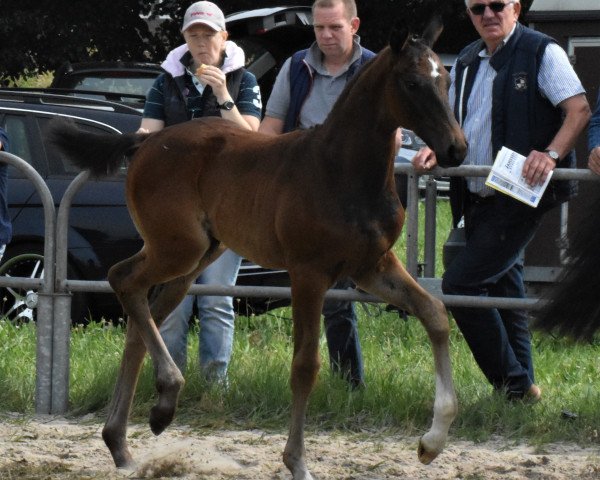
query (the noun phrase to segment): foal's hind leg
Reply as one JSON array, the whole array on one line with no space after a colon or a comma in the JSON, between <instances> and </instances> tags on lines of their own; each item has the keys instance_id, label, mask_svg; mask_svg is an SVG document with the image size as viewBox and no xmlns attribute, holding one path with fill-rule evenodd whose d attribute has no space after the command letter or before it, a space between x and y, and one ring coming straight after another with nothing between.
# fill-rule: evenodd
<instances>
[{"instance_id":1,"label":"foal's hind leg","mask_svg":"<svg viewBox=\"0 0 600 480\"><path fill-rule=\"evenodd\" d=\"M312 476L305 465L304 428L308 398L315 384L320 364L318 347L319 343L320 321L324 295L329 285L326 279L304 274L299 275L290 272L292 287L293 334L294 348L291 376L292 405L290 430L287 443L284 450L283 461L293 475L293 480L312 480Z\"/></svg>"},{"instance_id":2,"label":"foal's hind leg","mask_svg":"<svg viewBox=\"0 0 600 480\"><path fill-rule=\"evenodd\" d=\"M168 353L154 323L151 318L147 300L148 282L136 281L135 274L142 275L137 270L143 271L143 263L147 260L144 251L114 266L109 273L109 279L129 318L125 348L110 413L103 431L103 438L111 453L117 467L129 467L133 465L133 460L127 446L126 437L126 426L142 362L148 345L155 367L157 389L159 393L159 401L152 411L150 423L154 433L160 434L173 418L178 395L184 382L181 374ZM216 255L203 259L192 272L179 279L168 282L159 295L155 303L159 321L184 297L190 285L197 275ZM181 264L186 266L185 257L181 257Z\"/></svg>"},{"instance_id":3,"label":"foal's hind leg","mask_svg":"<svg viewBox=\"0 0 600 480\"><path fill-rule=\"evenodd\" d=\"M109 414L102 432L102 437L112 456L116 466L120 468L130 468L135 465L127 444L127 422L140 371L146 352L146 343L142 334L142 329L146 328L140 318L140 312L147 310L147 289L142 288L137 292L130 291L126 285L128 279L145 259L145 254L141 252L125 260L112 267L109 273L109 280L127 314L129 315L123 355ZM173 387L178 390L183 384L183 378L174 363L171 373L174 383Z\"/></svg>"},{"instance_id":4,"label":"foal's hind leg","mask_svg":"<svg viewBox=\"0 0 600 480\"><path fill-rule=\"evenodd\" d=\"M444 448L449 428L457 412L457 402L453 384L449 348L449 325L447 313L443 304L428 293L409 275L393 253L389 252L380 259L373 270L358 278L353 278L358 286L368 292L417 316L426 330L432 344L436 374L436 384L434 408L434 416L431 429L421 438L418 451L419 460L425 464L430 463Z\"/></svg>"}]
</instances>

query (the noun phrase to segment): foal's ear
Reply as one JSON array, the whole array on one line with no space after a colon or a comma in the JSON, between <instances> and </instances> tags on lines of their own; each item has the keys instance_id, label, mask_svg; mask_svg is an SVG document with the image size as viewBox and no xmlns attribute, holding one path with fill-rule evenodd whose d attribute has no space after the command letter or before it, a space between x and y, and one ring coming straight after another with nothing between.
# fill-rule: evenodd
<instances>
[{"instance_id":1,"label":"foal's ear","mask_svg":"<svg viewBox=\"0 0 600 480\"><path fill-rule=\"evenodd\" d=\"M389 44L392 50L395 54L399 54L403 48L409 36L409 30L405 22L400 20L395 23L390 35L390 39Z\"/></svg>"},{"instance_id":2,"label":"foal's ear","mask_svg":"<svg viewBox=\"0 0 600 480\"><path fill-rule=\"evenodd\" d=\"M437 40L442 32L444 28L441 15L435 14L431 19L425 28L422 34L421 38L424 43L431 48Z\"/></svg>"},{"instance_id":3,"label":"foal's ear","mask_svg":"<svg viewBox=\"0 0 600 480\"><path fill-rule=\"evenodd\" d=\"M431 47L439 37L443 29L442 12L444 8L448 8L448 6L438 0L416 0L412 6L412 9L407 9L402 17L397 20L392 30L390 37L390 46L393 52L398 53L400 52L408 40L417 40ZM410 19L410 25L408 24L406 19Z\"/></svg>"}]
</instances>

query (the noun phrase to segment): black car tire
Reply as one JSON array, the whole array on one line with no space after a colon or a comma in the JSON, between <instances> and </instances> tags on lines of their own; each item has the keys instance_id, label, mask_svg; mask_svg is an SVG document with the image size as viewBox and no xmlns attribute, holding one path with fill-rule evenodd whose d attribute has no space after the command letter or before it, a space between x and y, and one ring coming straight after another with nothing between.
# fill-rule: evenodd
<instances>
[{"instance_id":1,"label":"black car tire","mask_svg":"<svg viewBox=\"0 0 600 480\"><path fill-rule=\"evenodd\" d=\"M13 247L9 244L0 265L0 276L7 276L33 278L42 278L44 268L43 245L29 244L18 245ZM1 287L0 292L0 317L5 318L17 323L25 323L36 320L37 296L37 290L11 287ZM87 296L85 292L77 292L73 294L71 309L72 324L86 323L85 319L87 311ZM68 279L77 279L74 269L68 266Z\"/></svg>"}]
</instances>

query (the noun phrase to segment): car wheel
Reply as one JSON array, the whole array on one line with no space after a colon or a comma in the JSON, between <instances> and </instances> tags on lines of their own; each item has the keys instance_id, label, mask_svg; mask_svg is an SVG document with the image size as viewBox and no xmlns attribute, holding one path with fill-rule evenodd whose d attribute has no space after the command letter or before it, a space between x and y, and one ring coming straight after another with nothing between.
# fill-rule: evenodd
<instances>
[{"instance_id":1,"label":"car wheel","mask_svg":"<svg viewBox=\"0 0 600 480\"><path fill-rule=\"evenodd\" d=\"M1 301L0 315L14 322L25 323L34 320L37 303L37 292L32 289L26 289L14 287L4 287L0 289ZM43 256L35 253L23 253L11 256L7 250L5 258L6 259L0 267L0 275L11 277L43 278Z\"/></svg>"},{"instance_id":2,"label":"car wheel","mask_svg":"<svg viewBox=\"0 0 600 480\"><path fill-rule=\"evenodd\" d=\"M13 248L8 245L0 269L0 276L35 278L43 278L44 272L44 260L42 252L43 246L29 245L19 245ZM29 289L13 287L1 287L0 292L0 317L5 318L17 323L25 323L36 320L36 313L38 302L38 293L36 289ZM78 292L73 295L71 308L73 323L81 323L85 318L87 303L87 295L83 292ZM73 269L68 267L68 278L77 278L73 273Z\"/></svg>"}]
</instances>

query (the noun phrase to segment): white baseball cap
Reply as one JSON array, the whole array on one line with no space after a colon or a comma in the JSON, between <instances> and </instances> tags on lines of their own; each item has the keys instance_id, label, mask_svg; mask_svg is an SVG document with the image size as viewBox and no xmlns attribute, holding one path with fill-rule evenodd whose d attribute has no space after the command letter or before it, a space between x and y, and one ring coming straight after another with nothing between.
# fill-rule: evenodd
<instances>
[{"instance_id":1,"label":"white baseball cap","mask_svg":"<svg viewBox=\"0 0 600 480\"><path fill-rule=\"evenodd\" d=\"M226 31L224 14L218 6L211 2L207 1L200 1L193 4L186 10L181 31L182 33L194 24L204 24L216 31Z\"/></svg>"}]
</instances>

